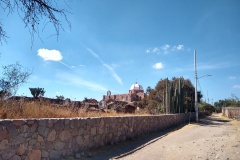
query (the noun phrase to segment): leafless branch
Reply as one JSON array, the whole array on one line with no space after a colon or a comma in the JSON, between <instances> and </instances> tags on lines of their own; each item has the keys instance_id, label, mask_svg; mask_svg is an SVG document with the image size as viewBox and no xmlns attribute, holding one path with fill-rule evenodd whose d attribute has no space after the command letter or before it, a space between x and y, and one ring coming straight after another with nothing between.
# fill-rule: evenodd
<instances>
[{"instance_id":1,"label":"leafless branch","mask_svg":"<svg viewBox=\"0 0 240 160\"><path fill-rule=\"evenodd\" d=\"M29 28L29 31L31 36L31 40L32 46L34 41L35 35L36 33L39 37L39 28L38 28L40 24L43 19L48 19L46 20L43 28L43 30L48 23L52 24L54 28L56 33L53 35L57 35L57 39L58 37L61 29L64 31L62 24L62 23L59 18L59 16L64 18L68 25L70 29L71 28L71 24L67 18L66 13L70 13L65 10L58 7L56 0L0 0L0 8L2 8L7 14L11 14L15 11L17 11L20 17L25 25L25 27ZM0 23L0 42L1 42L7 38L6 32L3 29L2 25Z\"/></svg>"}]
</instances>

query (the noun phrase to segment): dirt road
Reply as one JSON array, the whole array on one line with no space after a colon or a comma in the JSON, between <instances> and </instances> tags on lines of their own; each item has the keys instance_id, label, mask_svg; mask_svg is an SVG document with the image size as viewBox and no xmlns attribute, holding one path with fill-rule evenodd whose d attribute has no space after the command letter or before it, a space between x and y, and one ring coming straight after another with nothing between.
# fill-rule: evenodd
<instances>
[{"instance_id":1,"label":"dirt road","mask_svg":"<svg viewBox=\"0 0 240 160\"><path fill-rule=\"evenodd\" d=\"M238 121L231 120L221 117L221 114L216 114L204 119L203 119L197 124L191 124L187 125L182 128L171 133L140 149L137 149L129 153L128 155L115 157L114 159L129 160L144 160L148 159L155 160L181 160L200 159L209 160L213 159L228 160L240 160L240 122Z\"/></svg>"},{"instance_id":2,"label":"dirt road","mask_svg":"<svg viewBox=\"0 0 240 160\"><path fill-rule=\"evenodd\" d=\"M155 133L141 137L137 139L130 140L113 145L105 146L100 149L90 151L85 153L80 159L95 160L117 159L124 160L210 160L214 159L225 160L240 160L240 121L232 120L222 117L221 114L215 114L211 116L203 119L201 119L199 123L190 124L180 127L176 129L171 129L167 131Z\"/></svg>"}]
</instances>

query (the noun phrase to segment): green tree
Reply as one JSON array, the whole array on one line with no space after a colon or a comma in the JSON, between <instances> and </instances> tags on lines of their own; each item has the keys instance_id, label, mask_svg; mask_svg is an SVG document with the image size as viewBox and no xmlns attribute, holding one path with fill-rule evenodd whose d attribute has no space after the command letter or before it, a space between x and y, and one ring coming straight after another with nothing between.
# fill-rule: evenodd
<instances>
[{"instance_id":1,"label":"green tree","mask_svg":"<svg viewBox=\"0 0 240 160\"><path fill-rule=\"evenodd\" d=\"M214 105L218 110L219 112L222 108L223 107L240 107L240 102L238 97L234 94L232 94L231 97L223 100L220 100L214 103Z\"/></svg>"},{"instance_id":2,"label":"green tree","mask_svg":"<svg viewBox=\"0 0 240 160\"><path fill-rule=\"evenodd\" d=\"M29 89L31 93L34 98L39 98L37 97L42 96L43 97L45 93L44 88L29 88Z\"/></svg>"},{"instance_id":3,"label":"green tree","mask_svg":"<svg viewBox=\"0 0 240 160\"><path fill-rule=\"evenodd\" d=\"M149 85L146 89L146 94L149 95L150 95L150 94L153 90Z\"/></svg>"},{"instance_id":4,"label":"green tree","mask_svg":"<svg viewBox=\"0 0 240 160\"><path fill-rule=\"evenodd\" d=\"M150 114L155 114L163 111L163 107L162 106L158 101L153 100L149 100L148 104L147 109Z\"/></svg>"},{"instance_id":5,"label":"green tree","mask_svg":"<svg viewBox=\"0 0 240 160\"><path fill-rule=\"evenodd\" d=\"M201 111L207 111L212 112L216 111L216 109L213 105L203 102L201 104L200 102L199 109Z\"/></svg>"},{"instance_id":6,"label":"green tree","mask_svg":"<svg viewBox=\"0 0 240 160\"><path fill-rule=\"evenodd\" d=\"M56 99L60 100L64 100L65 99L63 95L58 95L60 96L56 95Z\"/></svg>"},{"instance_id":7,"label":"green tree","mask_svg":"<svg viewBox=\"0 0 240 160\"><path fill-rule=\"evenodd\" d=\"M185 112L194 111L194 99L195 95L194 92L194 88L190 80L188 79L184 79L181 77L179 78L173 77L172 80L165 79L161 79L150 93L148 97L148 100L153 100L159 103L163 109L167 112L176 113L181 113ZM199 91L199 97L197 98L201 99L202 96Z\"/></svg>"}]
</instances>

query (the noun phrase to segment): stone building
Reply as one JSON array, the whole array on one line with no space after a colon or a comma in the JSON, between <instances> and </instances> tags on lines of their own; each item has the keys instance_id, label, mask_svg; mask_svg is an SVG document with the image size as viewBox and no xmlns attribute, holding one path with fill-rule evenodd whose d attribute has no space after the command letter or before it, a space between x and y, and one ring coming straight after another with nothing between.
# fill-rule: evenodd
<instances>
[{"instance_id":1,"label":"stone building","mask_svg":"<svg viewBox=\"0 0 240 160\"><path fill-rule=\"evenodd\" d=\"M107 95L103 95L103 101L106 102L110 99L112 99L116 101L124 101L129 103L135 101L141 101L145 96L145 94L142 86L136 82L135 84L132 84L130 88L128 93L124 94L119 94L111 95L111 91L107 91Z\"/></svg>"}]
</instances>

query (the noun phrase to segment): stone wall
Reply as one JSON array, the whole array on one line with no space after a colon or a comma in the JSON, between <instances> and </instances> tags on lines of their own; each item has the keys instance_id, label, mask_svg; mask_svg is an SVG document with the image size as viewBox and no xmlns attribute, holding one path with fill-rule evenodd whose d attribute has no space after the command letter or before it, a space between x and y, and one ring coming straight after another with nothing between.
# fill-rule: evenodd
<instances>
[{"instance_id":1,"label":"stone wall","mask_svg":"<svg viewBox=\"0 0 240 160\"><path fill-rule=\"evenodd\" d=\"M232 118L240 120L240 107L223 107L222 110L222 114L227 117L230 118Z\"/></svg>"},{"instance_id":2,"label":"stone wall","mask_svg":"<svg viewBox=\"0 0 240 160\"><path fill-rule=\"evenodd\" d=\"M8 159L15 160L26 159L30 160L51 159L58 159L61 157L66 157L75 155L81 151L86 149L98 147L108 144L113 144L120 141L123 141L129 138L136 137L140 135L158 131L177 125L181 123L188 122L190 113L186 114L165 115L157 116L149 116L115 117L85 118L63 119L29 119L7 120L0 120L0 159ZM193 117L196 114L192 114Z\"/></svg>"}]
</instances>

